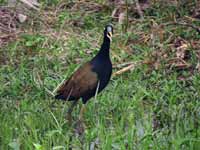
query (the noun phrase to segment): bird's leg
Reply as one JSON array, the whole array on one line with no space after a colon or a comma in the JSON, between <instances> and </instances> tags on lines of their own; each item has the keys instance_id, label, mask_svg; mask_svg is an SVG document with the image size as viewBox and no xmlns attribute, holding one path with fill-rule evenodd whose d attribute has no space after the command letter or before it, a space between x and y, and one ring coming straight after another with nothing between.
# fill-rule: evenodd
<instances>
[{"instance_id":1,"label":"bird's leg","mask_svg":"<svg viewBox=\"0 0 200 150\"><path fill-rule=\"evenodd\" d=\"M79 120L82 121L83 121L83 117L85 110L86 112L86 108L85 104L82 104L82 105L79 116Z\"/></svg>"},{"instance_id":2,"label":"bird's leg","mask_svg":"<svg viewBox=\"0 0 200 150\"><path fill-rule=\"evenodd\" d=\"M72 117L71 112L72 114L73 109L76 105L78 101L76 100L74 100L69 109L67 113L67 119L70 125L72 124Z\"/></svg>"},{"instance_id":3,"label":"bird's leg","mask_svg":"<svg viewBox=\"0 0 200 150\"><path fill-rule=\"evenodd\" d=\"M79 118L76 123L75 126L75 133L76 133L81 136L81 134L82 136L85 130L85 125L83 121L83 117L85 110L86 107L84 103L81 107L80 114L79 113Z\"/></svg>"}]
</instances>

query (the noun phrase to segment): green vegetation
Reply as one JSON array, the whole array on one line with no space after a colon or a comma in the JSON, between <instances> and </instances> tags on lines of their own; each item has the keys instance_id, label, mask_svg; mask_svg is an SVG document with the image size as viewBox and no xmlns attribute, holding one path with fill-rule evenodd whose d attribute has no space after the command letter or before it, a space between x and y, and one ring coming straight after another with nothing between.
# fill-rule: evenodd
<instances>
[{"instance_id":1,"label":"green vegetation","mask_svg":"<svg viewBox=\"0 0 200 150\"><path fill-rule=\"evenodd\" d=\"M195 1L181 4L157 2L152 4L144 12L144 19L133 18L138 11L130 11L127 31L122 30L124 25L120 25L114 20L114 35L111 50L111 54L115 72L123 68L118 65L128 62L136 63L135 67L128 71L113 77L108 87L96 98L91 99L87 104L87 110L84 117L86 126L87 127L82 135L78 135L76 123L81 105L81 101L73 113L74 122L73 127L69 127L66 120L66 113L70 103L57 102L54 108L49 106L54 100L47 90L53 91L62 80L67 77L82 63L93 57L99 49L102 39L102 32L105 25L110 22L113 5L108 5L103 1L98 1L91 3L80 3L81 9L72 3L67 3L60 7L58 1L54 0L52 4L43 0L44 7L39 14L33 15L26 23L18 25L27 32L20 34L18 38L4 46L0 50L0 150L12 149L16 150L23 149L49 150L68 149L70 143L74 149L86 149L92 148L107 150L113 149L117 150L134 149L138 150L151 149L155 150L176 149L189 150L200 148L200 79L199 54L200 35L194 28L183 25L173 24L175 17L178 23L185 21L189 24L200 26L200 20L191 15L196 5Z\"/></svg>"}]
</instances>

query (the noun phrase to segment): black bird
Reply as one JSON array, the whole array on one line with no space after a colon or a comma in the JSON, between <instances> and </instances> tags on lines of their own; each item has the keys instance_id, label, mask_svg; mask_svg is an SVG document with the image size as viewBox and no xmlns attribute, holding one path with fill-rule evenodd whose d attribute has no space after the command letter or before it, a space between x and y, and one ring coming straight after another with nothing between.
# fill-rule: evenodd
<instances>
[{"instance_id":1,"label":"black bird","mask_svg":"<svg viewBox=\"0 0 200 150\"><path fill-rule=\"evenodd\" d=\"M80 113L79 119L82 120L83 114L85 110L85 105L88 100L95 95L103 90L107 85L110 79L112 72L112 64L111 62L109 53L111 40L113 32L113 28L112 25L107 25L104 30L104 36L103 43L97 55L90 61L81 66L73 75L60 86L56 93L56 94L55 98L67 101L74 101L71 106L68 112L69 118L67 118L71 120L71 113L78 100L81 98L83 103Z\"/></svg>"}]
</instances>

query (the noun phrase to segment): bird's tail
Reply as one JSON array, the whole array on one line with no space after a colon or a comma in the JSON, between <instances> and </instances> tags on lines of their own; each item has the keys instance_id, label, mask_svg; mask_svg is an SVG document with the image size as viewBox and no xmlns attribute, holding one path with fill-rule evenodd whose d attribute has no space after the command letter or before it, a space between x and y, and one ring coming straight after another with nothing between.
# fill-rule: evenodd
<instances>
[{"instance_id":1,"label":"bird's tail","mask_svg":"<svg viewBox=\"0 0 200 150\"><path fill-rule=\"evenodd\" d=\"M57 94L56 96L55 94L55 99L65 100L67 98L62 94Z\"/></svg>"},{"instance_id":2,"label":"bird's tail","mask_svg":"<svg viewBox=\"0 0 200 150\"><path fill-rule=\"evenodd\" d=\"M75 97L71 96L66 97L64 94L60 93L54 96L55 98L56 99L68 101L72 101L77 100Z\"/></svg>"}]
</instances>

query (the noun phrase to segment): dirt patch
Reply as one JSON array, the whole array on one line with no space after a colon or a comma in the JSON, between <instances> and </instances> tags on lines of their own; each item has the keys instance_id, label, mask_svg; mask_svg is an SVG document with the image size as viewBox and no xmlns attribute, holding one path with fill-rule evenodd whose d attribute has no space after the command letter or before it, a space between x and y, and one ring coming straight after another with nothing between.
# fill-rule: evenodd
<instances>
[{"instance_id":1,"label":"dirt patch","mask_svg":"<svg viewBox=\"0 0 200 150\"><path fill-rule=\"evenodd\" d=\"M0 47L1 47L5 45L9 42L15 40L17 36L20 32L20 30L17 26L18 22L19 24L17 17L18 14L17 13L13 8L5 7L0 7Z\"/></svg>"}]
</instances>

